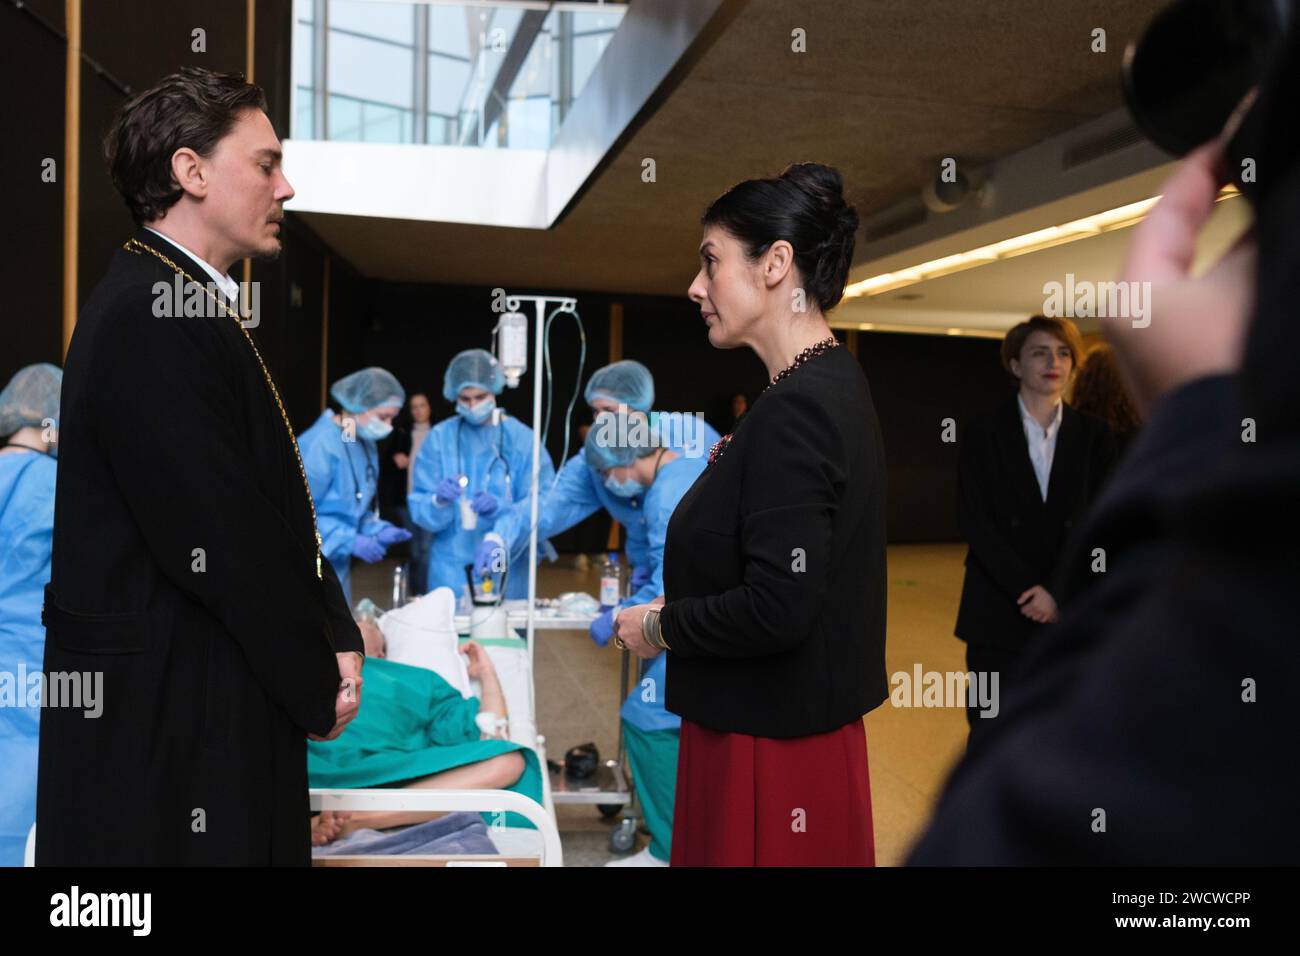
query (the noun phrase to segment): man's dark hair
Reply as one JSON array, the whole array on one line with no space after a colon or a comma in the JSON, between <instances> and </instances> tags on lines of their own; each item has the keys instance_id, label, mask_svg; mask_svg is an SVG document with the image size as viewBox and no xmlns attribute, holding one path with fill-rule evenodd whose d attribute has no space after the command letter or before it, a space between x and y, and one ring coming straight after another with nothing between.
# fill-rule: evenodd
<instances>
[{"instance_id":1,"label":"man's dark hair","mask_svg":"<svg viewBox=\"0 0 1300 956\"><path fill-rule=\"evenodd\" d=\"M111 178L137 225L160 218L184 194L171 172L171 158L177 149L187 147L207 158L233 127L240 112L252 108L266 110L266 100L262 88L246 83L242 74L225 74L187 66L124 103L104 141L104 150Z\"/></svg>"}]
</instances>

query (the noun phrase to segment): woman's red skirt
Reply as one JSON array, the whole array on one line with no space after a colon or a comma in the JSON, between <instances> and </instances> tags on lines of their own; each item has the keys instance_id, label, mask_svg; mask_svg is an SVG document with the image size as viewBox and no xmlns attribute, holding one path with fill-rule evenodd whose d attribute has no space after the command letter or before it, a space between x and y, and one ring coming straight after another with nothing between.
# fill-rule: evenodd
<instances>
[{"instance_id":1,"label":"woman's red skirt","mask_svg":"<svg viewBox=\"0 0 1300 956\"><path fill-rule=\"evenodd\" d=\"M859 718L834 731L796 738L777 739L714 731L682 719L670 863L674 866L874 866L874 846L867 752L863 720Z\"/></svg>"}]
</instances>

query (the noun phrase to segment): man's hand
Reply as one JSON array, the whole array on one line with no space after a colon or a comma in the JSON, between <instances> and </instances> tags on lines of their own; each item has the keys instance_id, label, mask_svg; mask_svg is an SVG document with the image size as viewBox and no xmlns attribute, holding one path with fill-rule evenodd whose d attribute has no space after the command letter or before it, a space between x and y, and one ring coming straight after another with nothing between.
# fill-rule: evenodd
<instances>
[{"instance_id":1,"label":"man's hand","mask_svg":"<svg viewBox=\"0 0 1300 956\"><path fill-rule=\"evenodd\" d=\"M340 677L340 684L335 703L336 721L329 734L323 737L309 733L309 739L317 741L327 741L336 739L356 716L360 708L362 678L361 673L363 657L356 652L344 652L336 654Z\"/></svg>"},{"instance_id":2,"label":"man's hand","mask_svg":"<svg viewBox=\"0 0 1300 956\"><path fill-rule=\"evenodd\" d=\"M629 651L642 659L649 659L658 655L662 649L653 647L645 641L641 628L643 619L648 610L657 605L653 604L641 604L622 610L616 615L614 623L614 635L621 639Z\"/></svg>"},{"instance_id":3,"label":"man's hand","mask_svg":"<svg viewBox=\"0 0 1300 956\"><path fill-rule=\"evenodd\" d=\"M397 467L402 470L406 470L410 462L409 455L399 452L392 456L394 462Z\"/></svg>"},{"instance_id":4,"label":"man's hand","mask_svg":"<svg viewBox=\"0 0 1300 956\"><path fill-rule=\"evenodd\" d=\"M1039 623L1050 623L1056 621L1058 614L1057 605L1052 595L1041 585L1035 585L1021 594L1017 600L1023 615Z\"/></svg>"},{"instance_id":5,"label":"man's hand","mask_svg":"<svg viewBox=\"0 0 1300 956\"><path fill-rule=\"evenodd\" d=\"M1132 316L1110 316L1099 319L1140 411L1147 415L1165 394L1197 378L1236 371L1240 366L1253 305L1255 286L1256 248L1252 235L1243 238L1203 275L1193 278L1191 272L1198 236L1213 211L1220 184L1224 182L1222 146L1217 141L1192 151L1163 186L1161 199L1134 231L1122 276L1125 282L1150 283L1145 327L1134 327Z\"/></svg>"}]
</instances>

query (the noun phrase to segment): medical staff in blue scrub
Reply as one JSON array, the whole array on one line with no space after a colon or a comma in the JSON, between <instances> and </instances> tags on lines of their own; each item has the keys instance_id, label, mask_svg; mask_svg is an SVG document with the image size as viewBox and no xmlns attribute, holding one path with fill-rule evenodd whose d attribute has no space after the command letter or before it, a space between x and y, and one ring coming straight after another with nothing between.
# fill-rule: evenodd
<instances>
[{"instance_id":1,"label":"medical staff in blue scrub","mask_svg":"<svg viewBox=\"0 0 1300 956\"><path fill-rule=\"evenodd\" d=\"M40 683L44 654L44 630L41 620L44 587L49 582L55 495L57 424L62 373L55 365L41 364L22 368L0 393L0 576L0 865L20 867L28 834L34 822L40 706Z\"/></svg>"},{"instance_id":2,"label":"medical staff in blue scrub","mask_svg":"<svg viewBox=\"0 0 1300 956\"><path fill-rule=\"evenodd\" d=\"M390 545L410 539L412 533L379 518L375 499L378 481L378 442L392 432L391 422L405 401L405 391L396 378L383 368L371 367L353 373L333 383L330 394L341 407L341 414L328 409L297 439L315 506L318 528L323 544L323 553L335 570L350 605L350 567L353 556L372 564L382 559Z\"/></svg>"},{"instance_id":3,"label":"medical staff in blue scrub","mask_svg":"<svg viewBox=\"0 0 1300 956\"><path fill-rule=\"evenodd\" d=\"M623 607L651 603L663 595L663 554L668 524L676 505L705 469L707 458L689 458L674 450L657 445L644 413L599 413L586 439L583 454L592 471L600 476L604 488L620 498L640 497L647 538L646 579L636 591L597 621L609 621L592 635L603 645L612 635L612 619ZM664 709L666 657L661 653L650 660L621 710L622 726L629 762L651 839L643 852L609 865L667 866L669 861L675 793L680 718ZM645 428L638 431L638 417Z\"/></svg>"},{"instance_id":4,"label":"medical staff in blue scrub","mask_svg":"<svg viewBox=\"0 0 1300 956\"><path fill-rule=\"evenodd\" d=\"M538 541L561 534L602 507L626 529L626 554L632 568L631 587L637 591L649 576L647 526L642 495L624 497L611 492L580 451L564 464L553 486L543 485L538 515ZM651 416L651 424L672 450L682 457L703 460L720 436L701 416L651 411L654 398L654 378L644 364L625 359L595 371L585 390L585 399L594 412L628 410L644 412ZM512 561L526 552L529 537L531 509L527 502L497 519L495 529L510 546ZM491 558L491 545L483 545L475 559L476 572L482 575ZM606 615L598 621L606 642L612 629L612 618ZM597 630L592 635L600 640Z\"/></svg>"},{"instance_id":5,"label":"medical staff in blue scrub","mask_svg":"<svg viewBox=\"0 0 1300 956\"><path fill-rule=\"evenodd\" d=\"M436 424L424 441L412 465L414 473L407 506L412 520L435 534L429 559L428 591L445 585L461 596L467 584L465 568L474 562L475 551L487 532L494 530L496 517L515 503L529 501L532 476L533 430L497 408L494 399L504 388L504 377L497 359L482 349L459 352L450 362L444 378L443 398L454 404L456 414ZM511 563L504 594L508 598L527 597L526 561ZM554 466L543 448L539 465L540 488L549 487L554 479Z\"/></svg>"}]
</instances>

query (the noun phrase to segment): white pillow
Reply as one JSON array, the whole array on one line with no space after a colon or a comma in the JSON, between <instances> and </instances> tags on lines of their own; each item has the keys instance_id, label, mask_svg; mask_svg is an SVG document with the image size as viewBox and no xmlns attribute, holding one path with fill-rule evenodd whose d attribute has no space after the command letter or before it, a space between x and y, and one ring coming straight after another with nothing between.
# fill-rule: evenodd
<instances>
[{"instance_id":1,"label":"white pillow","mask_svg":"<svg viewBox=\"0 0 1300 956\"><path fill-rule=\"evenodd\" d=\"M458 636L454 623L456 596L449 587L440 587L403 607L383 614L377 622L386 639L388 658L396 662L431 669L467 698L472 695L465 656L458 651Z\"/></svg>"}]
</instances>

